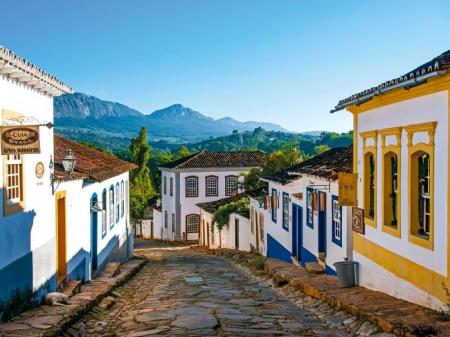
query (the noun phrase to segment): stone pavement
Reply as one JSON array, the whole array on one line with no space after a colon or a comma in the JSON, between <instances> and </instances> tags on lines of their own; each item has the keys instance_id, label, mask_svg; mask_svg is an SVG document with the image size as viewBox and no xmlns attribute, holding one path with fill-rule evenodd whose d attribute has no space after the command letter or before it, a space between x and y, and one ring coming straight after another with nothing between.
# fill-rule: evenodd
<instances>
[{"instance_id":1,"label":"stone pavement","mask_svg":"<svg viewBox=\"0 0 450 337\"><path fill-rule=\"evenodd\" d=\"M150 242L147 248L141 242L136 253L146 256L150 261L128 282L114 291L111 296L67 330L63 336L124 336L131 337L154 336L270 336L341 337L354 336L358 330L360 336L368 336L376 330L370 323L360 321L348 314L334 310L318 301L306 298L296 289L293 294L285 294L279 289L275 289L266 281L255 277L244 267L234 264L230 259L202 254L185 247L157 246Z\"/></svg>"},{"instance_id":2,"label":"stone pavement","mask_svg":"<svg viewBox=\"0 0 450 337\"><path fill-rule=\"evenodd\" d=\"M339 288L335 277L324 275L310 275L302 268L274 259L269 258L265 261L268 272L287 282L292 286L297 288L307 295L317 299L334 307L342 309L356 317L363 318L379 327L382 331L393 333L399 336L425 336L450 337L450 322L439 320L435 312L428 309L377 291L373 291L363 287L345 288Z\"/></svg>"},{"instance_id":3,"label":"stone pavement","mask_svg":"<svg viewBox=\"0 0 450 337\"><path fill-rule=\"evenodd\" d=\"M133 259L120 266L120 273L116 275L109 275L107 270L103 271L96 279L83 285L79 293L70 298L71 304L63 306L56 306L42 305L17 316L10 321L0 325L0 337L12 337L25 336L30 337L53 336L61 336L62 332L70 325L77 321L79 317L89 311L92 307L100 302L105 296L119 285L125 282L137 272L146 261L143 259Z\"/></svg>"}]
</instances>

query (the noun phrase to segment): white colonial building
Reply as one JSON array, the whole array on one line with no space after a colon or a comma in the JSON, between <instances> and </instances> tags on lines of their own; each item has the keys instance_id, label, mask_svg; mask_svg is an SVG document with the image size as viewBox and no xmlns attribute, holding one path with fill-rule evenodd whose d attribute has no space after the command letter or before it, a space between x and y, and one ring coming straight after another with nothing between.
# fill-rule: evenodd
<instances>
[{"instance_id":1,"label":"white colonial building","mask_svg":"<svg viewBox=\"0 0 450 337\"><path fill-rule=\"evenodd\" d=\"M252 168L260 167L265 159L265 153L258 151L237 151L235 152L199 152L179 160L168 163L160 167L162 174L161 198L162 202L161 217L164 239L175 240L199 240L200 210L196 204L213 201L236 195L238 191L238 179L241 174L247 172Z\"/></svg>"},{"instance_id":2,"label":"white colonial building","mask_svg":"<svg viewBox=\"0 0 450 337\"><path fill-rule=\"evenodd\" d=\"M130 255L132 244L128 239L130 232L128 213L128 172L134 166L53 134L53 97L65 93L71 93L72 89L47 73L0 46L0 73L1 155L0 174L2 184L0 198L0 317L11 317L10 306L20 307L19 302L41 300L47 292L56 290L70 278L88 280L109 260L121 261ZM68 160L68 150L72 150L76 160L75 169L69 177L62 167L63 158Z\"/></svg>"},{"instance_id":3,"label":"white colonial building","mask_svg":"<svg viewBox=\"0 0 450 337\"><path fill-rule=\"evenodd\" d=\"M86 281L92 279L103 267L108 261L123 262L133 255L133 233L130 222L129 203L129 171L135 168L135 165L59 136L54 135L55 153L55 163L53 185L56 202L55 210L57 247L56 251L57 263L57 277L58 283L73 279ZM70 175L64 171L62 160L66 150L71 150L76 160L74 171Z\"/></svg>"},{"instance_id":4,"label":"white colonial building","mask_svg":"<svg viewBox=\"0 0 450 337\"><path fill-rule=\"evenodd\" d=\"M450 50L404 75L349 97L339 102L334 111L346 109L353 113L354 127L354 172L358 174L358 207L364 210L365 233L353 233L354 251L354 260L359 263L359 281L362 286L382 291L405 300L438 309L448 298L445 289L450 287L450 178L449 157L450 146L449 129L450 95Z\"/></svg>"},{"instance_id":5,"label":"white colonial building","mask_svg":"<svg viewBox=\"0 0 450 337\"><path fill-rule=\"evenodd\" d=\"M47 123L53 122L53 97L65 93L71 93L72 89L57 79L6 49L0 46L0 111L2 140L6 136L11 142L6 144L2 141L1 152L0 176L2 181L0 199L0 303L7 306L12 295L16 292L22 294L33 293L36 298L41 298L47 291L56 289L56 230L54 217L55 211L55 201L52 192L51 173L50 166L53 159L53 132L52 125ZM21 140L29 142L30 146L18 146ZM15 129L8 129L7 126L15 126Z\"/></svg>"},{"instance_id":6,"label":"white colonial building","mask_svg":"<svg viewBox=\"0 0 450 337\"><path fill-rule=\"evenodd\" d=\"M268 191L266 195L257 197L252 205L255 220L264 209L264 229L266 240L265 249L262 253L269 257L277 258L287 262L293 262L312 268L317 271L322 270L329 274L336 275L334 263L352 258L352 237L351 228L348 224L348 207L340 207L338 194L338 173L350 173L352 169L352 147L332 149L288 169L274 176L262 179L268 182Z\"/></svg>"}]
</instances>

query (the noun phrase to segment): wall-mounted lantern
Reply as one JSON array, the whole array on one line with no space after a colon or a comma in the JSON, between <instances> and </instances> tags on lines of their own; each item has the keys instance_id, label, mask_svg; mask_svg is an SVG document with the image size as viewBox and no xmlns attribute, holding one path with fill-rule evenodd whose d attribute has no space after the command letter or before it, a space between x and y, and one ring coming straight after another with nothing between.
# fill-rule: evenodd
<instances>
[{"instance_id":1,"label":"wall-mounted lantern","mask_svg":"<svg viewBox=\"0 0 450 337\"><path fill-rule=\"evenodd\" d=\"M76 158L72 150L71 149L67 149L69 150L64 151L64 154L61 160L64 168L64 171L68 173L69 179L71 176L71 175L75 168L76 162Z\"/></svg>"}]
</instances>

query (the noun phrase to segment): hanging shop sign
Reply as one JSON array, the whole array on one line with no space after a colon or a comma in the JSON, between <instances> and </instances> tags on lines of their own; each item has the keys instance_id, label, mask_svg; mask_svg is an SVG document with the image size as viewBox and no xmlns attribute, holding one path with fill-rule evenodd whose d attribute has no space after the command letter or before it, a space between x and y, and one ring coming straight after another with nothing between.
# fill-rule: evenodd
<instances>
[{"instance_id":1,"label":"hanging shop sign","mask_svg":"<svg viewBox=\"0 0 450 337\"><path fill-rule=\"evenodd\" d=\"M357 207L353 207L352 210L352 230L356 232L364 235L365 233L364 213L364 209L359 208Z\"/></svg>"},{"instance_id":2,"label":"hanging shop sign","mask_svg":"<svg viewBox=\"0 0 450 337\"><path fill-rule=\"evenodd\" d=\"M14 154L40 154L40 147L39 126L12 126L10 127L1 127L1 152L3 155Z\"/></svg>"},{"instance_id":3,"label":"hanging shop sign","mask_svg":"<svg viewBox=\"0 0 450 337\"><path fill-rule=\"evenodd\" d=\"M340 206L357 206L357 184L358 174L349 173L338 173L338 183L339 187L338 196L338 201Z\"/></svg>"}]
</instances>

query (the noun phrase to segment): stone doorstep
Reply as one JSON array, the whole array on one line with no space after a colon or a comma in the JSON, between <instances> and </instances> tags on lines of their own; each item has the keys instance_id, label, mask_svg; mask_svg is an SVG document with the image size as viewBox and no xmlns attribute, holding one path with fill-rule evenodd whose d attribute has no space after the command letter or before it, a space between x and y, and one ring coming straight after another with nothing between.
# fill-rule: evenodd
<instances>
[{"instance_id":1,"label":"stone doorstep","mask_svg":"<svg viewBox=\"0 0 450 337\"><path fill-rule=\"evenodd\" d=\"M139 270L148 260L140 258L133 258L121 266L120 272L117 276L109 278L108 281L102 282L95 281L95 287L89 286L90 281L85 286L81 287L81 291L71 297L71 304L64 306L53 306L43 305L23 313L15 317L10 321L0 325L0 337L5 337L21 335L26 330L27 336L46 337L57 337L61 336L64 330L76 322L81 316L87 312L94 306L99 303L118 287L135 275Z\"/></svg>"},{"instance_id":2,"label":"stone doorstep","mask_svg":"<svg viewBox=\"0 0 450 337\"><path fill-rule=\"evenodd\" d=\"M412 337L416 336L412 332L414 328L420 325L427 326L432 326L438 330L436 337L446 337L450 336L450 322L445 322L438 320L433 311L424 307L375 291L359 286L351 288L340 288L335 277L323 274L313 276L309 274L302 268L269 257L266 261L266 268L270 274L279 276L287 280L291 286L298 287L307 295L325 302L333 306L344 310L357 317L365 319L378 327L385 332L390 332L402 337Z\"/></svg>"}]
</instances>

